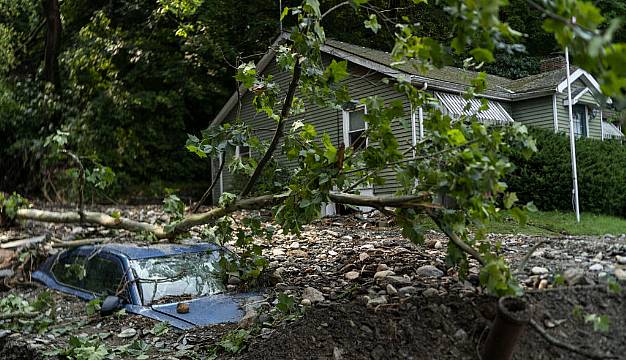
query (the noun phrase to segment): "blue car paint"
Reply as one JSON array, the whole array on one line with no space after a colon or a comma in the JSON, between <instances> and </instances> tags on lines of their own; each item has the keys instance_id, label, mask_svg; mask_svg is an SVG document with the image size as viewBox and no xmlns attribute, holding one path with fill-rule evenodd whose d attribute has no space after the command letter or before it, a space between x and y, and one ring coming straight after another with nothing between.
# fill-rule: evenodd
<instances>
[{"instance_id":1,"label":"blue car paint","mask_svg":"<svg viewBox=\"0 0 626 360\"><path fill-rule=\"evenodd\" d=\"M159 321L166 321L172 326L185 330L195 327L227 322L237 322L244 314L242 304L253 298L257 298L256 294L249 293L235 294L216 294L183 302L189 304L190 311L185 314L181 314L176 311L177 303L142 306L140 294L135 281L134 274L130 269L130 260L154 258L190 253L197 253L211 251L228 251L214 244L204 243L191 245L164 244L147 247L125 244L87 245L75 248L48 258L32 276L33 279L42 283L48 287L80 298L87 301L95 299L99 296L86 290L65 285L57 281L52 273L52 267L59 256L75 255L80 256L89 256L97 252L99 256L115 261L119 261L127 278L130 299L131 303L122 305L126 312L143 316Z\"/></svg>"}]
</instances>

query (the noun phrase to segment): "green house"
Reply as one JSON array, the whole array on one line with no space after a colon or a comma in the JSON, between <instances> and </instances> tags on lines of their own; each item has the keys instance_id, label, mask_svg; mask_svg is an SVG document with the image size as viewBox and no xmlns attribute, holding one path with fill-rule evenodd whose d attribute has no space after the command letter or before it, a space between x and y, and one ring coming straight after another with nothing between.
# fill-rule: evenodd
<instances>
[{"instance_id":1,"label":"green house","mask_svg":"<svg viewBox=\"0 0 626 360\"><path fill-rule=\"evenodd\" d=\"M402 147L399 151L405 151L425 136L423 123L426 115L421 108L413 109L405 95L395 91L391 82L383 82L383 79L402 78L430 91L449 115L474 114L482 121L501 124L516 121L532 126L569 133L566 71L563 60L556 58L543 64L544 71L539 74L515 80L487 74L487 88L480 96L488 101L489 107L487 111L478 112L482 102L478 99L473 99L468 111L467 102L462 96L478 73L454 67L446 67L421 73L409 64L392 67L393 59L389 53L328 39L321 49L324 57L348 61L349 78L344 80L354 100L376 95L387 101L401 100L409 117L410 127L403 127L399 122L394 125L394 130ZM575 69L570 76L573 108L574 130L577 136L599 139L622 138L624 134L612 124L603 121L603 113L610 100L602 96L597 81L588 73L581 69ZM364 106L356 106L339 110L319 107L313 104L306 104L306 112L291 119L285 124L288 129L295 120L304 120L315 125L318 134L327 133L335 144L344 144L348 146L368 146L367 141L354 144L367 126L362 115L368 111ZM257 113L252 103L254 94L242 88L234 93L215 118L212 123L231 122L238 116L249 125L260 139L270 141L276 123L261 113ZM283 90L288 88L290 74L279 71L275 61L275 52L271 50L257 63L257 70L260 74L273 76ZM243 179L238 179L226 170L221 175L213 193L213 199L218 199L222 192L235 192L242 184ZM384 175L385 184L359 190L363 194L388 194L397 191L398 185L394 171L390 168ZM248 148L237 148L234 155L243 157L251 155ZM279 162L289 165L285 156L277 152L276 157ZM287 39L288 35L283 34L275 41L273 48ZM212 168L215 176L221 159L214 159Z\"/></svg>"}]
</instances>

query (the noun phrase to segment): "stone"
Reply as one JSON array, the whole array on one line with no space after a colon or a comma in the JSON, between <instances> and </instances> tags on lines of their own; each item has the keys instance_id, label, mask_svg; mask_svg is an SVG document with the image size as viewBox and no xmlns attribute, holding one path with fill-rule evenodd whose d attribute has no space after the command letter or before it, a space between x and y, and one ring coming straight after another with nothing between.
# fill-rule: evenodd
<instances>
[{"instance_id":1,"label":"stone","mask_svg":"<svg viewBox=\"0 0 626 360\"><path fill-rule=\"evenodd\" d=\"M372 298L367 302L367 307L369 308L381 305L387 304L388 302L386 296L383 295L378 297Z\"/></svg>"},{"instance_id":2,"label":"stone","mask_svg":"<svg viewBox=\"0 0 626 360\"><path fill-rule=\"evenodd\" d=\"M376 272L380 272L382 271L389 270L389 267L385 264L379 264L377 267Z\"/></svg>"},{"instance_id":3,"label":"stone","mask_svg":"<svg viewBox=\"0 0 626 360\"><path fill-rule=\"evenodd\" d=\"M384 280L386 283L391 284L402 287L411 285L411 280L405 276L401 276L391 275L392 276L387 276Z\"/></svg>"},{"instance_id":4,"label":"stone","mask_svg":"<svg viewBox=\"0 0 626 360\"><path fill-rule=\"evenodd\" d=\"M118 334L117 333L117 337L122 338L127 338L134 337L137 333L137 331L135 329L131 328L127 328L123 330Z\"/></svg>"},{"instance_id":5,"label":"stone","mask_svg":"<svg viewBox=\"0 0 626 360\"><path fill-rule=\"evenodd\" d=\"M311 306L312 304L311 300L309 299L302 299L300 303L301 305L306 306Z\"/></svg>"},{"instance_id":6,"label":"stone","mask_svg":"<svg viewBox=\"0 0 626 360\"><path fill-rule=\"evenodd\" d=\"M595 264L589 267L590 272L591 271L598 272L603 270L603 265L598 263Z\"/></svg>"},{"instance_id":7,"label":"stone","mask_svg":"<svg viewBox=\"0 0 626 360\"><path fill-rule=\"evenodd\" d=\"M626 265L626 256L623 256L617 255L616 258L617 263L619 264Z\"/></svg>"},{"instance_id":8,"label":"stone","mask_svg":"<svg viewBox=\"0 0 626 360\"><path fill-rule=\"evenodd\" d=\"M328 253L328 255L333 256L339 255L338 254L337 252L333 250L329 250Z\"/></svg>"},{"instance_id":9,"label":"stone","mask_svg":"<svg viewBox=\"0 0 626 360\"><path fill-rule=\"evenodd\" d=\"M375 272L374 279L382 279L386 277L391 275L395 275L395 273L391 270L385 270L381 271Z\"/></svg>"},{"instance_id":10,"label":"stone","mask_svg":"<svg viewBox=\"0 0 626 360\"><path fill-rule=\"evenodd\" d=\"M583 284L587 283L584 277L584 270L583 270L579 268L569 268L564 271L562 275L566 283L571 286L576 285Z\"/></svg>"},{"instance_id":11,"label":"stone","mask_svg":"<svg viewBox=\"0 0 626 360\"><path fill-rule=\"evenodd\" d=\"M300 247L300 246L299 242L295 242L295 241L291 243L289 247L291 249L299 249Z\"/></svg>"},{"instance_id":12,"label":"stone","mask_svg":"<svg viewBox=\"0 0 626 360\"><path fill-rule=\"evenodd\" d=\"M354 280L358 278L359 278L360 274L358 271L352 271L348 272L344 275L346 279L350 280Z\"/></svg>"},{"instance_id":13,"label":"stone","mask_svg":"<svg viewBox=\"0 0 626 360\"><path fill-rule=\"evenodd\" d=\"M538 289L546 289L548 286L548 280L546 279L542 279L539 284L538 287Z\"/></svg>"},{"instance_id":14,"label":"stone","mask_svg":"<svg viewBox=\"0 0 626 360\"><path fill-rule=\"evenodd\" d=\"M272 255L277 256L284 256L285 254L285 250L281 248L276 248L272 249Z\"/></svg>"},{"instance_id":15,"label":"stone","mask_svg":"<svg viewBox=\"0 0 626 360\"><path fill-rule=\"evenodd\" d=\"M305 251L298 249L294 249L296 250L291 250L289 251L289 255L295 257L307 257L307 253Z\"/></svg>"},{"instance_id":16,"label":"stone","mask_svg":"<svg viewBox=\"0 0 626 360\"><path fill-rule=\"evenodd\" d=\"M258 317L258 312L254 309L249 309L245 314L240 320L237 325L242 328L246 329L252 326L256 321Z\"/></svg>"},{"instance_id":17,"label":"stone","mask_svg":"<svg viewBox=\"0 0 626 360\"><path fill-rule=\"evenodd\" d=\"M228 279L228 285L239 285L241 282L241 280L236 276L230 275Z\"/></svg>"},{"instance_id":18,"label":"stone","mask_svg":"<svg viewBox=\"0 0 626 360\"><path fill-rule=\"evenodd\" d=\"M364 252L359 254L359 260L362 261L363 261L370 257L369 256L367 253Z\"/></svg>"},{"instance_id":19,"label":"stone","mask_svg":"<svg viewBox=\"0 0 626 360\"><path fill-rule=\"evenodd\" d=\"M405 297L411 295L416 294L420 291L415 287L411 286L407 286L399 289L398 292L400 295L401 296Z\"/></svg>"},{"instance_id":20,"label":"stone","mask_svg":"<svg viewBox=\"0 0 626 360\"><path fill-rule=\"evenodd\" d=\"M439 295L439 291L436 289L432 288L428 288L422 292L422 295L425 297L431 297Z\"/></svg>"},{"instance_id":21,"label":"stone","mask_svg":"<svg viewBox=\"0 0 626 360\"><path fill-rule=\"evenodd\" d=\"M333 352L333 356L335 360L342 360L344 359L343 355L343 351L341 348L335 347L334 346Z\"/></svg>"},{"instance_id":22,"label":"stone","mask_svg":"<svg viewBox=\"0 0 626 360\"><path fill-rule=\"evenodd\" d=\"M467 337L467 333L462 329L460 329L453 335L455 339L462 341L464 341Z\"/></svg>"},{"instance_id":23,"label":"stone","mask_svg":"<svg viewBox=\"0 0 626 360\"><path fill-rule=\"evenodd\" d=\"M620 268L616 268L614 271L614 275L617 280L622 281L626 281L626 271Z\"/></svg>"},{"instance_id":24,"label":"stone","mask_svg":"<svg viewBox=\"0 0 626 360\"><path fill-rule=\"evenodd\" d=\"M178 303L176 309L177 313L184 314L189 313L189 305L190 304L181 302L182 303Z\"/></svg>"},{"instance_id":25,"label":"stone","mask_svg":"<svg viewBox=\"0 0 626 360\"><path fill-rule=\"evenodd\" d=\"M442 242L441 241L437 241L434 246L434 248L440 250L438 249L443 249L444 246Z\"/></svg>"},{"instance_id":26,"label":"stone","mask_svg":"<svg viewBox=\"0 0 626 360\"><path fill-rule=\"evenodd\" d=\"M531 269L531 273L534 275L544 275L549 273L549 271L547 268L543 267L536 266Z\"/></svg>"},{"instance_id":27,"label":"stone","mask_svg":"<svg viewBox=\"0 0 626 360\"><path fill-rule=\"evenodd\" d=\"M430 277L439 278L443 276L444 275L443 271L439 270L437 267L430 265L420 266L416 271L416 274L421 277Z\"/></svg>"},{"instance_id":28,"label":"stone","mask_svg":"<svg viewBox=\"0 0 626 360\"><path fill-rule=\"evenodd\" d=\"M386 289L387 294L391 296L394 296L398 294L398 290L391 284L387 284Z\"/></svg>"},{"instance_id":29,"label":"stone","mask_svg":"<svg viewBox=\"0 0 626 360\"><path fill-rule=\"evenodd\" d=\"M315 303L324 301L324 297L323 293L316 289L311 287L306 287L303 292L302 297L303 299L307 299L311 301L311 303Z\"/></svg>"}]
</instances>

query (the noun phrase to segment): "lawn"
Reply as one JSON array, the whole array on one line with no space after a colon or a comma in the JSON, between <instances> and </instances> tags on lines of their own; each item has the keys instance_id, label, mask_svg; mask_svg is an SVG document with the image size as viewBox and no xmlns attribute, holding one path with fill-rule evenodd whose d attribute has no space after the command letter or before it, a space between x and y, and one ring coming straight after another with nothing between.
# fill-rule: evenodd
<instances>
[{"instance_id":1,"label":"lawn","mask_svg":"<svg viewBox=\"0 0 626 360\"><path fill-rule=\"evenodd\" d=\"M528 221L525 226L521 226L511 217L505 214L502 220L490 225L490 232L497 233L522 233L532 235L553 235L557 234L570 235L598 235L611 234L613 235L626 234L626 219L612 216L583 213L581 215L581 222L577 224L574 212L547 211L549 212L540 211L528 214Z\"/></svg>"},{"instance_id":2,"label":"lawn","mask_svg":"<svg viewBox=\"0 0 626 360\"><path fill-rule=\"evenodd\" d=\"M617 235L626 234L626 219L612 216L585 213L581 214L581 222L577 224L574 212L544 211L539 211L532 213L528 213L528 220L526 225L522 226L506 212L502 216L501 220L492 223L488 227L490 233L511 234L521 234L541 236L570 235L603 235L608 234ZM437 229L430 219L424 218L423 226L430 229Z\"/></svg>"}]
</instances>

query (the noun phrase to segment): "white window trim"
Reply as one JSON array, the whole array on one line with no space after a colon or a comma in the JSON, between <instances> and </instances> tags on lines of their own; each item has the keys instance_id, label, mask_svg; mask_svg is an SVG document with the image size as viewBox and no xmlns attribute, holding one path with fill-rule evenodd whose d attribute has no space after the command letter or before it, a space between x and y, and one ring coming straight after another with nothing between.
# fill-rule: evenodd
<instances>
[{"instance_id":1,"label":"white window trim","mask_svg":"<svg viewBox=\"0 0 626 360\"><path fill-rule=\"evenodd\" d=\"M600 117L600 121L601 137L601 141L604 141L604 134L603 117L603 113L601 108L599 112Z\"/></svg>"},{"instance_id":2,"label":"white window trim","mask_svg":"<svg viewBox=\"0 0 626 360\"><path fill-rule=\"evenodd\" d=\"M238 144L235 148L235 156L236 158L240 158L240 147ZM248 156L250 156L250 152L251 152L250 148L248 146L249 151L248 152Z\"/></svg>"},{"instance_id":3,"label":"white window trim","mask_svg":"<svg viewBox=\"0 0 626 360\"><path fill-rule=\"evenodd\" d=\"M588 138L590 137L589 120L589 107L585 105L585 123L586 125L585 130L586 132L585 137Z\"/></svg>"},{"instance_id":4,"label":"white window trim","mask_svg":"<svg viewBox=\"0 0 626 360\"><path fill-rule=\"evenodd\" d=\"M423 111L422 107L418 107L416 112L413 108L411 104L411 124L412 144L413 148L412 153L415 158L416 154L415 148L417 144L417 140L423 140L424 136L423 117Z\"/></svg>"},{"instance_id":5,"label":"white window trim","mask_svg":"<svg viewBox=\"0 0 626 360\"><path fill-rule=\"evenodd\" d=\"M346 110L342 110L343 126L343 142L346 148L350 146L349 139L349 135L350 131L349 127L350 113L353 112L359 111L362 109L364 110L364 114L368 114L367 110L367 106L363 104L364 105L358 105L354 110L350 111ZM365 146L368 147L369 145L369 140L366 136L365 142ZM365 120L365 132L368 128L368 124Z\"/></svg>"}]
</instances>

